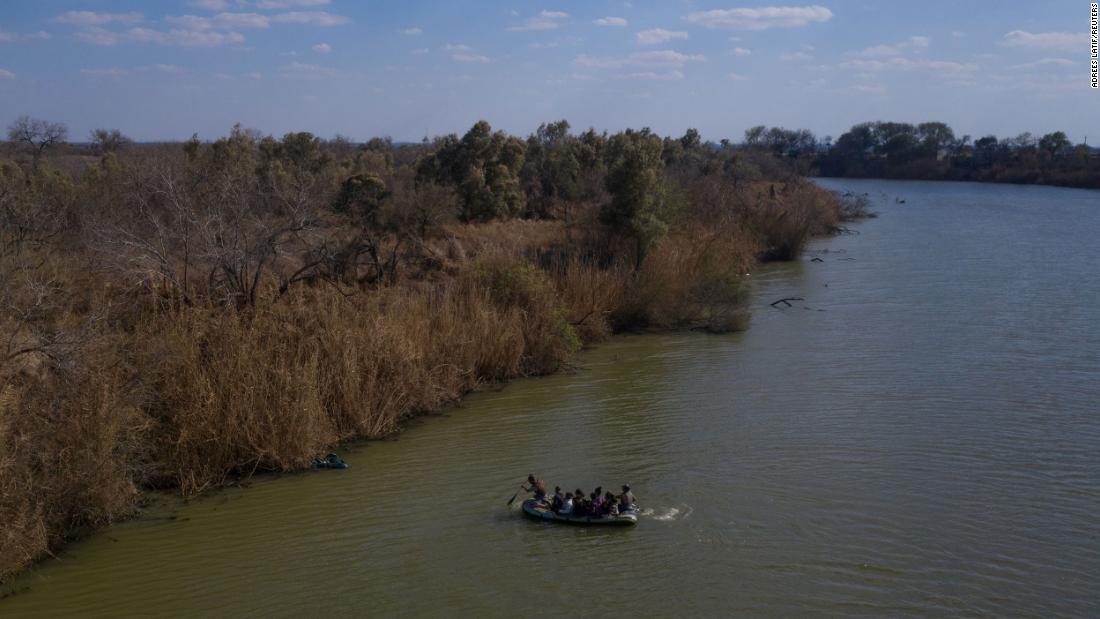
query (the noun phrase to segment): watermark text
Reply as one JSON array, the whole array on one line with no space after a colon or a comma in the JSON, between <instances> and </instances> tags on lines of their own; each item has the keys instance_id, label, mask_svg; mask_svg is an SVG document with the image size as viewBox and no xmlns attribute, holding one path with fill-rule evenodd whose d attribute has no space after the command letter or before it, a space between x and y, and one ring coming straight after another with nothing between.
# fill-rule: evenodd
<instances>
[{"instance_id":1,"label":"watermark text","mask_svg":"<svg viewBox=\"0 0 1100 619\"><path fill-rule=\"evenodd\" d=\"M1100 3L1092 2L1090 10L1090 38L1091 52L1090 63L1091 87L1094 89L1100 88L1100 78L1098 78L1098 69L1100 69L1100 44L1100 39L1098 39L1098 22L1100 22Z\"/></svg>"}]
</instances>

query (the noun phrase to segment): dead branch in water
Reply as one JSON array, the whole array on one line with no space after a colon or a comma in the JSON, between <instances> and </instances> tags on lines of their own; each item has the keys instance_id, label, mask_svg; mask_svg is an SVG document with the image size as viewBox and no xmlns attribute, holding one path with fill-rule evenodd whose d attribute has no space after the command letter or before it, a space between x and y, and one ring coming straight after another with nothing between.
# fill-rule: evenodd
<instances>
[{"instance_id":1,"label":"dead branch in water","mask_svg":"<svg viewBox=\"0 0 1100 619\"><path fill-rule=\"evenodd\" d=\"M806 299L799 297L792 297L790 298L783 298L775 301L769 305L772 307L778 307L781 303L785 307L792 307L791 301L803 301Z\"/></svg>"}]
</instances>

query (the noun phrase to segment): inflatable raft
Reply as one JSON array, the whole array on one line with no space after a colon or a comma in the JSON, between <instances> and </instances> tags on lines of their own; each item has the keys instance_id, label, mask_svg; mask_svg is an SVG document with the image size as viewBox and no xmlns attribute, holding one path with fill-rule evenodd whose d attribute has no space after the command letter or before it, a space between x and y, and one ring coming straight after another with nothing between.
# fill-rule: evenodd
<instances>
[{"instance_id":1,"label":"inflatable raft","mask_svg":"<svg viewBox=\"0 0 1100 619\"><path fill-rule=\"evenodd\" d=\"M312 464L314 468L329 469L346 469L350 467L344 460L334 453L330 453L323 459L317 458L313 460Z\"/></svg>"},{"instance_id":2,"label":"inflatable raft","mask_svg":"<svg viewBox=\"0 0 1100 619\"><path fill-rule=\"evenodd\" d=\"M524 501L522 505L523 512L528 516L534 519L567 524L601 526L628 526L635 525L638 520L636 510L631 509L613 517L590 517L586 516L578 517L557 514L548 508L545 504L541 504L532 498Z\"/></svg>"}]
</instances>

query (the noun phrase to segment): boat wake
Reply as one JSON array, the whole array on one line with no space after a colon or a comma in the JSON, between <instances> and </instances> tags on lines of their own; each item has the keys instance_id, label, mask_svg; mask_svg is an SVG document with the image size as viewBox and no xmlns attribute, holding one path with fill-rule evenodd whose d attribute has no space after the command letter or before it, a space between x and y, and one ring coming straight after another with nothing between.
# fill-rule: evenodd
<instances>
[{"instance_id":1,"label":"boat wake","mask_svg":"<svg viewBox=\"0 0 1100 619\"><path fill-rule=\"evenodd\" d=\"M686 520L694 512L693 508L685 504L682 504L676 507L662 508L643 508L639 514L642 517L660 521L665 521Z\"/></svg>"}]
</instances>

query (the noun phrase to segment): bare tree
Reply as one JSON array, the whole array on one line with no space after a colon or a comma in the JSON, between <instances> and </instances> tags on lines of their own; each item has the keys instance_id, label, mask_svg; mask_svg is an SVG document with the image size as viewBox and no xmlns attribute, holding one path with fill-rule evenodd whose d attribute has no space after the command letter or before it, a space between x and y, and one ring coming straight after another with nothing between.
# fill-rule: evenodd
<instances>
[{"instance_id":1,"label":"bare tree","mask_svg":"<svg viewBox=\"0 0 1100 619\"><path fill-rule=\"evenodd\" d=\"M326 258L317 233L317 215L331 199L318 140L292 134L282 142L265 140L262 161L254 137L236 127L230 136L209 145L188 143L189 161L182 167L170 159L152 159L133 171L118 207L109 211L95 227L101 235L108 263L128 274L138 286L190 304L198 296L236 307L255 306L262 288L270 280L289 286Z\"/></svg>"},{"instance_id":2,"label":"bare tree","mask_svg":"<svg viewBox=\"0 0 1100 619\"><path fill-rule=\"evenodd\" d=\"M58 250L58 237L66 230L68 203L58 194L59 188L40 179L32 181L24 170L10 163L0 164L0 283L0 360L0 382L16 360L34 365L36 359L48 358L58 363L86 338L84 327L62 326L59 320L69 301L64 278L56 262L50 258Z\"/></svg>"},{"instance_id":3,"label":"bare tree","mask_svg":"<svg viewBox=\"0 0 1100 619\"><path fill-rule=\"evenodd\" d=\"M37 171L40 158L45 150L57 144L64 143L67 138L68 132L67 126L62 123L55 123L23 115L16 119L8 128L8 139L13 142L24 145L32 154L33 160L33 171Z\"/></svg>"},{"instance_id":4,"label":"bare tree","mask_svg":"<svg viewBox=\"0 0 1100 619\"><path fill-rule=\"evenodd\" d=\"M117 129L106 129L100 128L92 131L89 136L94 148L100 153L106 153L117 152L132 142L131 140Z\"/></svg>"}]
</instances>

